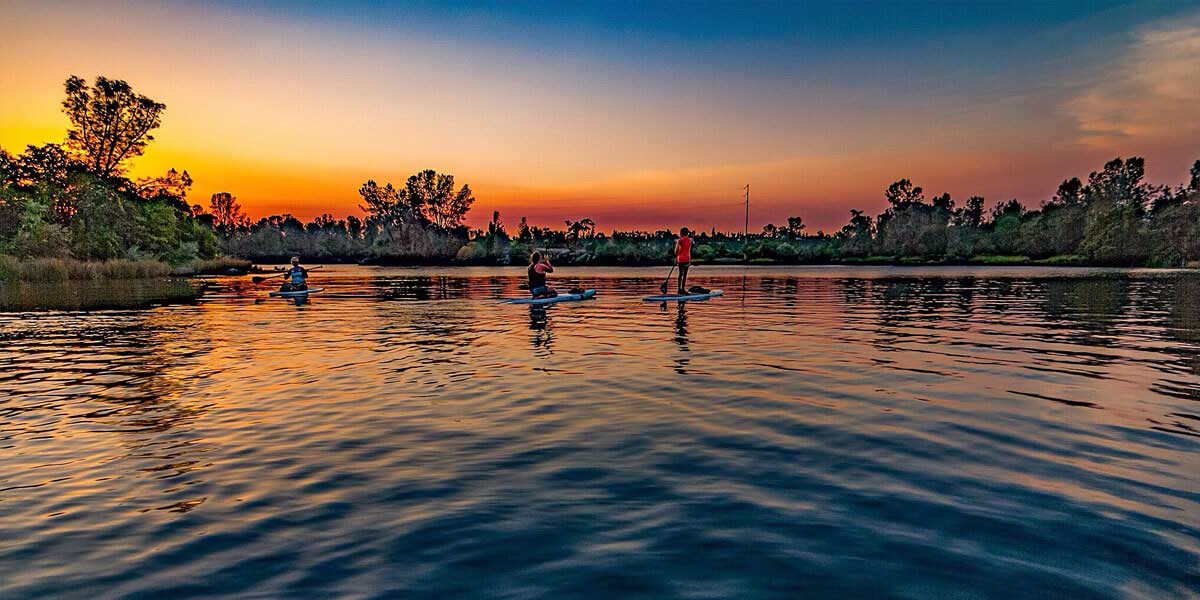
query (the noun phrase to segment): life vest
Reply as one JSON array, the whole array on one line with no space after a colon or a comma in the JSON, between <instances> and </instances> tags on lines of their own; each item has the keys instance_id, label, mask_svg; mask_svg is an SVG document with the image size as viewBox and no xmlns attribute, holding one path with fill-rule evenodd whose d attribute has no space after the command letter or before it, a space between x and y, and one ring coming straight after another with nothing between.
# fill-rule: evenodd
<instances>
[{"instance_id":1,"label":"life vest","mask_svg":"<svg viewBox=\"0 0 1200 600\"><path fill-rule=\"evenodd\" d=\"M680 264L691 263L691 251L693 243L693 239L690 237L682 237L677 242L676 248L677 252L677 262Z\"/></svg>"},{"instance_id":2,"label":"life vest","mask_svg":"<svg viewBox=\"0 0 1200 600\"><path fill-rule=\"evenodd\" d=\"M546 274L536 270L536 264L528 266L528 277L530 290L546 286Z\"/></svg>"}]
</instances>

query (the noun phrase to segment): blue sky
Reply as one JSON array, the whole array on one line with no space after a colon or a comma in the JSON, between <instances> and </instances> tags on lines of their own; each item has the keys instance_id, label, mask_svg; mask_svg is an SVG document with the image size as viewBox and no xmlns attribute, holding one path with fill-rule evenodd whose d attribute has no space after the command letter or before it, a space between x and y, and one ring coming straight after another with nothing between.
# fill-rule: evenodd
<instances>
[{"instance_id":1,"label":"blue sky","mask_svg":"<svg viewBox=\"0 0 1200 600\"><path fill-rule=\"evenodd\" d=\"M156 2L129 0L104 4L13 0L10 33L0 40L0 75L13 84L0 91L0 146L13 147L61 136L60 83L69 74L121 77L169 106L164 126L138 169L190 168L200 194L230 190L255 213L289 211L302 215L353 212L358 184L367 178L396 181L423 167L452 172L476 188L481 215L497 209L545 222L588 216L619 225L730 225L740 218L735 210L698 210L724 204L747 182L759 190L758 223L798 214L827 229L843 222L849 208L877 209L889 181L908 176L931 191L1039 203L1066 177L1085 175L1113 156L1146 155L1153 180L1177 183L1200 153L1200 6L1192 2L858 2L830 3L674 2Z\"/></svg>"}]
</instances>

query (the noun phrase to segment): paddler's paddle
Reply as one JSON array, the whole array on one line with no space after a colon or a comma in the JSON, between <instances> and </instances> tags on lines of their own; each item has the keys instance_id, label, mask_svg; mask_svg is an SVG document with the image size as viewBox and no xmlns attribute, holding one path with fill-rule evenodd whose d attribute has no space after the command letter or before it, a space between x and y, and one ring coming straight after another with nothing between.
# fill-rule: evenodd
<instances>
[{"instance_id":1,"label":"paddler's paddle","mask_svg":"<svg viewBox=\"0 0 1200 600\"><path fill-rule=\"evenodd\" d=\"M673 264L665 281L660 285L660 289L661 293L665 295L667 292L668 285L670 281L674 271L676 265Z\"/></svg>"},{"instance_id":2,"label":"paddler's paddle","mask_svg":"<svg viewBox=\"0 0 1200 600\"><path fill-rule=\"evenodd\" d=\"M286 272L275 275L265 276L256 276L252 277L252 282L256 284L261 283L266 280L275 278L286 277L291 274L289 272ZM306 270L309 272L321 269L320 265Z\"/></svg>"}]
</instances>

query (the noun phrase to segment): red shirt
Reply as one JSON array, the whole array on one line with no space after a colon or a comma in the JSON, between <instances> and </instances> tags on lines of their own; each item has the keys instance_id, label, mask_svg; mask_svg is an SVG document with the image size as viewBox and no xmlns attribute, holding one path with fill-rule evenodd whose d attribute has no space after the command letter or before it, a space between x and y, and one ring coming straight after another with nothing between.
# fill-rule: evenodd
<instances>
[{"instance_id":1,"label":"red shirt","mask_svg":"<svg viewBox=\"0 0 1200 600\"><path fill-rule=\"evenodd\" d=\"M678 239L675 247L677 262L681 264L691 262L691 252L693 241L691 237L686 236Z\"/></svg>"}]
</instances>

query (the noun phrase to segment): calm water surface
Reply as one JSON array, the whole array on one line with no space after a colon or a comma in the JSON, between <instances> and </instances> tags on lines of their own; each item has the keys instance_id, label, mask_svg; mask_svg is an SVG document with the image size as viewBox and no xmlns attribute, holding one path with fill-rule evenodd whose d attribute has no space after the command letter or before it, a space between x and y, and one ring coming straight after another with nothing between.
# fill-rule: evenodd
<instances>
[{"instance_id":1,"label":"calm water surface","mask_svg":"<svg viewBox=\"0 0 1200 600\"><path fill-rule=\"evenodd\" d=\"M696 268L695 283L727 290L724 298L678 306L642 303L665 272L634 269L564 269L562 275L599 289L598 300L538 310L496 302L519 291L520 270L340 268L314 273L314 284L328 288L306 305L272 298L243 278L222 278L198 305L124 311L0 314L0 597L384 596L410 598L682 598L927 597L1189 598L1200 595L1200 276L1187 273L1027 269Z\"/></svg>"}]
</instances>

